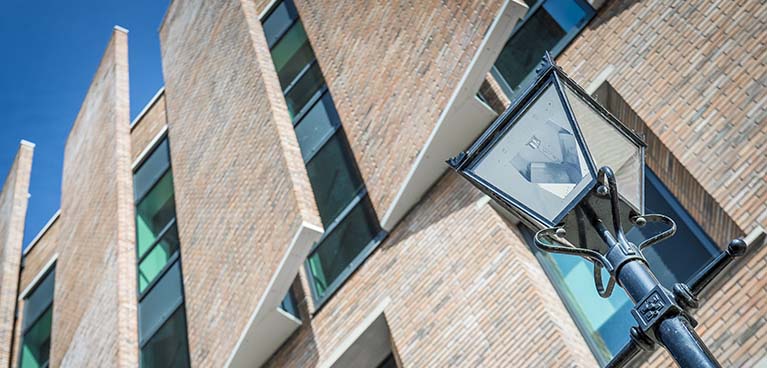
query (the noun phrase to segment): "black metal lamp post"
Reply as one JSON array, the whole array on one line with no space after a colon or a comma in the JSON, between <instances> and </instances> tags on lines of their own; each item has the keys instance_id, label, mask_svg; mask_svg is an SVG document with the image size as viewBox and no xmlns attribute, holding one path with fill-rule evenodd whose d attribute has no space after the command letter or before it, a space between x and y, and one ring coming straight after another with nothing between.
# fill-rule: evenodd
<instances>
[{"instance_id":1,"label":"black metal lamp post","mask_svg":"<svg viewBox=\"0 0 767 368\"><path fill-rule=\"evenodd\" d=\"M449 160L448 164L477 187L529 226L538 229L534 242L543 251L581 256L593 263L595 285L600 296L608 298L617 282L635 304L632 313L638 324L630 330L631 342L610 364L620 366L641 349L652 350L657 342L665 347L681 367L719 367L718 363L693 329L697 323L688 312L698 306L698 293L725 267L746 250L745 242L737 238L688 285L678 282L671 291L659 283L642 254L642 250L672 236L676 229L675 221L661 214L644 214L644 142L596 102L561 70L546 53L534 83L464 152ZM659 222L667 225L667 229L637 245L628 241L623 228L643 227L648 222ZM611 278L605 286L601 276L603 267Z\"/></svg>"}]
</instances>

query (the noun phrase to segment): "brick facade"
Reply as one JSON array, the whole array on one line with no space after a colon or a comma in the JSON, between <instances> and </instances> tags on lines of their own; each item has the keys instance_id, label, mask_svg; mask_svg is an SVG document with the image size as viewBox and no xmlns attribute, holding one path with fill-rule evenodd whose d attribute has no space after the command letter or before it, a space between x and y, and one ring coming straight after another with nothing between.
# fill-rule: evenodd
<instances>
[{"instance_id":1,"label":"brick facade","mask_svg":"<svg viewBox=\"0 0 767 368\"><path fill-rule=\"evenodd\" d=\"M27 206L34 145L27 142L22 142L0 192L0 366L9 366L12 348L15 319L22 245Z\"/></svg>"},{"instance_id":2,"label":"brick facade","mask_svg":"<svg viewBox=\"0 0 767 368\"><path fill-rule=\"evenodd\" d=\"M127 34L116 29L68 139L65 153L61 214L25 254L21 275L0 273L0 348L12 349L12 366L19 352L21 312L15 326L15 344L6 343L13 324L7 296L29 288L51 260L58 256L54 308L52 366L138 366L132 168L162 133L169 137L182 259L190 354L193 367L224 367L267 291L296 232L306 224L321 228L314 197L259 18L271 1L234 0L226 2L174 0L159 31L165 86L131 128L128 115ZM302 267L293 283L303 324L265 363L270 367L328 367L365 320L383 312L397 360L403 367L592 367L598 364L560 298L515 225L488 204L487 199L455 174L445 173L325 305L312 302L306 272ZM557 60L566 72L585 87L606 74L612 92L596 91L624 122L647 138L647 163L704 229L722 246L730 239L767 225L766 79L765 5L757 1L651 1L609 0ZM389 207L503 2L494 0L355 2L295 0L379 218ZM762 311L767 307L767 248L758 244L710 288L696 317L702 322L697 330L724 366L767 366L767 321ZM480 89L497 112L509 103L490 76ZM634 362L638 366L673 366L669 355L659 350ZM0 197L0 237L13 221L18 235L20 207L9 216ZM18 268L6 259L6 243L0 243L0 265ZM19 279L19 290L6 291L6 277ZM0 350L0 364L7 364L9 354Z\"/></svg>"}]
</instances>

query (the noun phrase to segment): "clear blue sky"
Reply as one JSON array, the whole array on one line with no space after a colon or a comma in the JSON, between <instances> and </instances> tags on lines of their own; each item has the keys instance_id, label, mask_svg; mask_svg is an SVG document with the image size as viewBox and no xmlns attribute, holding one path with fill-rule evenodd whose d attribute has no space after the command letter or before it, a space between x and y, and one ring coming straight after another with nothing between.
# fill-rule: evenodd
<instances>
[{"instance_id":1,"label":"clear blue sky","mask_svg":"<svg viewBox=\"0 0 767 368\"><path fill-rule=\"evenodd\" d=\"M0 182L5 180L20 140L25 139L36 144L31 181L29 204L25 230L25 247L60 206L61 171L64 143L107 44L115 24L128 28L129 47L131 119L137 114L163 84L158 29L170 0L97 0L57 1L1 0L0 5L0 131Z\"/></svg>"}]
</instances>

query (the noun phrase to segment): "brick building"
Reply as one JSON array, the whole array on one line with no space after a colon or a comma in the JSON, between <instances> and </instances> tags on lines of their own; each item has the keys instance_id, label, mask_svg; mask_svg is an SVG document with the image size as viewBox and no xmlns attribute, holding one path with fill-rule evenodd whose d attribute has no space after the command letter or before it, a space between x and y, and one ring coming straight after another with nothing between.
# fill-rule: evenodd
<instances>
[{"instance_id":1,"label":"brick building","mask_svg":"<svg viewBox=\"0 0 767 368\"><path fill-rule=\"evenodd\" d=\"M467 147L525 86L544 51L549 49L566 72L628 126L644 136L647 143L646 211L668 214L679 224L679 234L645 254L664 285L688 280L732 238L745 236L750 250L705 292L697 330L724 366L767 367L767 248L763 247L767 208L767 6L761 1L505 0L464 1L174 0L159 29L165 85L134 120L130 122L127 30L116 27L68 138L64 155L61 209L28 245L21 246L33 145L23 141L0 195L0 366L294 367L501 367L596 366L606 364L627 343L631 303L620 290L608 300L597 297L586 261L540 253L530 244L530 232L457 175L446 171L445 159ZM672 366L671 358L660 349L636 357L634 365L653 367Z\"/></svg>"}]
</instances>

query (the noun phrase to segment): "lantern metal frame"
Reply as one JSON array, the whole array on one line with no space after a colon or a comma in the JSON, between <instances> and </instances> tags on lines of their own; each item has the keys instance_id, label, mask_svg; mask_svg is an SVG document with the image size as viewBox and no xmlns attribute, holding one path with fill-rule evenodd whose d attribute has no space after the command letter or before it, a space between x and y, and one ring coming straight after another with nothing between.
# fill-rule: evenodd
<instances>
[{"instance_id":1,"label":"lantern metal frame","mask_svg":"<svg viewBox=\"0 0 767 368\"><path fill-rule=\"evenodd\" d=\"M597 185L598 167L581 130L565 89L569 88L591 108L598 113L613 127L638 147L640 156L639 181L640 189L639 208L621 196L621 202L631 208L636 216L644 214L644 158L646 145L641 137L627 127L600 105L562 70L553 60L547 51L537 71L537 77L526 90L515 99L510 108L503 112L468 149L447 161L449 165L483 192L495 200L507 210L515 214L530 227L539 229L557 226L578 204L582 202ZM489 153L510 129L514 127L548 87L553 85L564 110L567 122L572 127L577 146L584 158L589 172L588 182L564 207L562 211L551 220L521 201L512 197L474 172L475 168Z\"/></svg>"}]
</instances>

